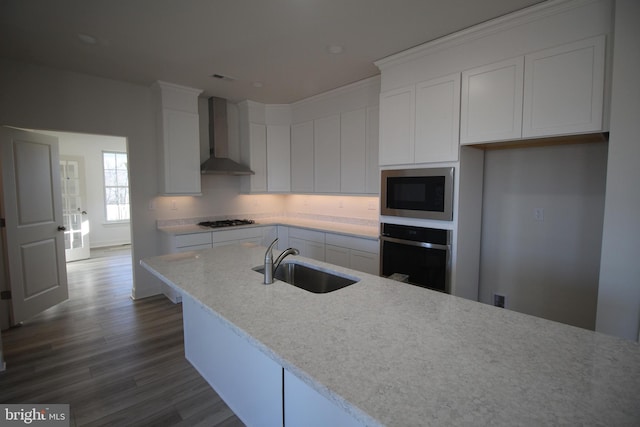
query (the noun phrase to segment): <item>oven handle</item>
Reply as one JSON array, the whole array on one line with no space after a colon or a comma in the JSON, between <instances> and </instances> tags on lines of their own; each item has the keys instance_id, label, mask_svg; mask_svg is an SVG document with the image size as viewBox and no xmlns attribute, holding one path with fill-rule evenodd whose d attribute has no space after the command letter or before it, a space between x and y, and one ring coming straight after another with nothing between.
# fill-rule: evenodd
<instances>
[{"instance_id":1,"label":"oven handle","mask_svg":"<svg viewBox=\"0 0 640 427\"><path fill-rule=\"evenodd\" d=\"M421 247L431 249L447 250L448 252L450 249L450 245L446 245L424 242L420 242L401 239L385 236L380 236L380 240L392 242L402 244Z\"/></svg>"}]
</instances>

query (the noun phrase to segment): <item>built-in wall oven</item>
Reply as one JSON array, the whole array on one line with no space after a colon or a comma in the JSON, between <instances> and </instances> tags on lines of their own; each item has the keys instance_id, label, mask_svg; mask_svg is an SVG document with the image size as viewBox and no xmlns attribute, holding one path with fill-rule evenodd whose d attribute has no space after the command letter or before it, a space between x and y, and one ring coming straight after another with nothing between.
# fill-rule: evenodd
<instances>
[{"instance_id":1,"label":"built-in wall oven","mask_svg":"<svg viewBox=\"0 0 640 427\"><path fill-rule=\"evenodd\" d=\"M381 225L380 250L381 261L380 266L380 272L382 276L406 282L411 284L444 292L450 294L450 276L451 230L382 223Z\"/></svg>"}]
</instances>

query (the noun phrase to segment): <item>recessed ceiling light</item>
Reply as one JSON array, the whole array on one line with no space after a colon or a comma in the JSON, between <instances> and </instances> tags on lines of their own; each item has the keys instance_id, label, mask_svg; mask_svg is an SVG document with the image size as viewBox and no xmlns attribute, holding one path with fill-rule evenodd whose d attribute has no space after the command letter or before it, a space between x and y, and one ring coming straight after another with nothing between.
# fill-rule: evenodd
<instances>
[{"instance_id":1,"label":"recessed ceiling light","mask_svg":"<svg viewBox=\"0 0 640 427\"><path fill-rule=\"evenodd\" d=\"M252 83L253 87L257 88L261 88L263 87L263 83L258 81L256 81Z\"/></svg>"},{"instance_id":2,"label":"recessed ceiling light","mask_svg":"<svg viewBox=\"0 0 640 427\"><path fill-rule=\"evenodd\" d=\"M82 33L78 33L77 36L80 41L86 44L93 45L95 45L98 41L96 37L86 34Z\"/></svg>"},{"instance_id":3,"label":"recessed ceiling light","mask_svg":"<svg viewBox=\"0 0 640 427\"><path fill-rule=\"evenodd\" d=\"M331 45L327 47L327 51L332 54L339 54L343 53L344 49L342 46L338 45Z\"/></svg>"}]
</instances>

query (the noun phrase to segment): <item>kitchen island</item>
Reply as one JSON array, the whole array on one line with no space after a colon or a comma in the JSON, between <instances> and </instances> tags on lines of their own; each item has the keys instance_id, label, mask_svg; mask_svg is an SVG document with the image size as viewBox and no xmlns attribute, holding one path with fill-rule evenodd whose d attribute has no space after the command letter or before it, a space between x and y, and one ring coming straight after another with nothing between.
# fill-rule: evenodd
<instances>
[{"instance_id":1,"label":"kitchen island","mask_svg":"<svg viewBox=\"0 0 640 427\"><path fill-rule=\"evenodd\" d=\"M260 400L276 417L284 415L288 426L296 425L295 417L309 416L304 425L323 425L319 416L334 408L338 418L352 425L380 425L397 426L422 425L636 425L640 424L640 347L637 343L545 320L301 257L290 257L285 260L308 264L360 279L357 283L328 294L314 294L279 281L263 286L261 275L250 269L263 263L265 247L248 244L159 256L141 261L143 266L184 295L185 345L187 357L226 401L243 393L222 388L242 388L242 375L231 378L232 387L216 382L215 376L248 369L248 381L265 371L264 378L259 378L260 387L273 383L273 388L264 392L273 402ZM230 351L254 351L252 358L234 357L224 359L236 367L210 370L220 354ZM234 345L201 344L213 333L215 324L229 337ZM241 419L251 425L257 419L243 414L244 409L228 402ZM277 421L259 424L283 425Z\"/></svg>"}]
</instances>

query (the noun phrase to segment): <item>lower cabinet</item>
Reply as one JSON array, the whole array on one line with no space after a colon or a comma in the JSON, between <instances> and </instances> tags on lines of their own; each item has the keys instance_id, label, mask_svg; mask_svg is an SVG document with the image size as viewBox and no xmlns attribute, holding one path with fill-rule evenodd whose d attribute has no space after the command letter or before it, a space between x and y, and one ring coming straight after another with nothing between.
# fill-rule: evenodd
<instances>
[{"instance_id":1,"label":"lower cabinet","mask_svg":"<svg viewBox=\"0 0 640 427\"><path fill-rule=\"evenodd\" d=\"M377 240L366 239L334 234L330 233L326 233L325 238L325 261L334 264L375 275L379 275L379 245Z\"/></svg>"},{"instance_id":2,"label":"lower cabinet","mask_svg":"<svg viewBox=\"0 0 640 427\"><path fill-rule=\"evenodd\" d=\"M240 419L248 426L342 426L346 427L363 425L344 410L320 394L249 343L249 341L234 332L231 327L189 296L185 296L183 303L184 339L186 358L215 390Z\"/></svg>"},{"instance_id":3,"label":"lower cabinet","mask_svg":"<svg viewBox=\"0 0 640 427\"><path fill-rule=\"evenodd\" d=\"M321 232L293 227L289 227L289 246L297 249L300 251L300 255L309 258L321 261L325 261L325 233Z\"/></svg>"}]
</instances>

